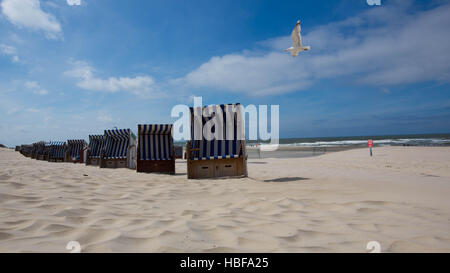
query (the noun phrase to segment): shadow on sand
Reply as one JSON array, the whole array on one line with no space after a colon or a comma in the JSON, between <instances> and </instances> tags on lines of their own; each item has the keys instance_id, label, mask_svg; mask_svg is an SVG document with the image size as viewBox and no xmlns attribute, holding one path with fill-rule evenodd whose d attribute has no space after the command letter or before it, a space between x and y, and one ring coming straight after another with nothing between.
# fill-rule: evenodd
<instances>
[{"instance_id":1,"label":"shadow on sand","mask_svg":"<svg viewBox=\"0 0 450 273\"><path fill-rule=\"evenodd\" d=\"M267 180L264 180L264 182L269 182L267 183L274 182L293 182L298 181L309 180L309 178L297 177L282 177L284 178L279 178Z\"/></svg>"}]
</instances>

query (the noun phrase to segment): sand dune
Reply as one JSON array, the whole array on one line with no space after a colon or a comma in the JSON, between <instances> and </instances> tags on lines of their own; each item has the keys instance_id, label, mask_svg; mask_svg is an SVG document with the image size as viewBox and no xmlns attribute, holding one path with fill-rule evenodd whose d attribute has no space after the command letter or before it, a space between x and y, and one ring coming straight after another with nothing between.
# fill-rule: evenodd
<instances>
[{"instance_id":1,"label":"sand dune","mask_svg":"<svg viewBox=\"0 0 450 273\"><path fill-rule=\"evenodd\" d=\"M0 149L0 252L68 252L65 245L70 241L79 241L83 252L365 252L368 241L379 241L383 252L450 252L450 148L386 147L374 149L374 158L369 158L367 148L333 153L311 158L283 159L249 159L249 177L244 179L186 180L186 161L177 161L177 175L141 174L125 169L100 169L95 167L65 163L51 163L29 159L12 150Z\"/></svg>"}]
</instances>

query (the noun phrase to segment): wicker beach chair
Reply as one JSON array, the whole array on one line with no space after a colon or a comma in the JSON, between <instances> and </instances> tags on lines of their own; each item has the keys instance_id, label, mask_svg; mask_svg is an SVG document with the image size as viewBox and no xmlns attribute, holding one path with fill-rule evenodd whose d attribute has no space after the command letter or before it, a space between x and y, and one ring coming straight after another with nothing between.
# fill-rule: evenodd
<instances>
[{"instance_id":1,"label":"wicker beach chair","mask_svg":"<svg viewBox=\"0 0 450 273\"><path fill-rule=\"evenodd\" d=\"M32 145L26 144L22 145L21 146L20 151L22 155L24 155L26 157L31 157L31 156L33 152L33 145L31 144Z\"/></svg>"},{"instance_id":2,"label":"wicker beach chair","mask_svg":"<svg viewBox=\"0 0 450 273\"><path fill-rule=\"evenodd\" d=\"M89 144L87 152L86 161L86 165L91 165L98 166L100 165L100 161L101 153L104 148L106 140L106 136L104 135L89 135Z\"/></svg>"},{"instance_id":3,"label":"wicker beach chair","mask_svg":"<svg viewBox=\"0 0 450 273\"><path fill-rule=\"evenodd\" d=\"M84 161L84 154L83 152L86 146L87 146L85 140L81 139L76 139L78 140L67 140L67 148L65 161L68 162L79 163L83 163Z\"/></svg>"},{"instance_id":4,"label":"wicker beach chair","mask_svg":"<svg viewBox=\"0 0 450 273\"><path fill-rule=\"evenodd\" d=\"M33 151L32 158L36 159L37 160L43 160L43 153L44 151L45 143L44 141L40 141L33 144Z\"/></svg>"},{"instance_id":5,"label":"wicker beach chair","mask_svg":"<svg viewBox=\"0 0 450 273\"><path fill-rule=\"evenodd\" d=\"M49 160L49 156L51 145L52 142L45 142L44 145L42 156L42 160L48 161Z\"/></svg>"},{"instance_id":6,"label":"wicker beach chair","mask_svg":"<svg viewBox=\"0 0 450 273\"><path fill-rule=\"evenodd\" d=\"M37 151L37 146L38 146L37 142L32 144L30 145L32 145L30 157L33 159L36 159Z\"/></svg>"},{"instance_id":7,"label":"wicker beach chair","mask_svg":"<svg viewBox=\"0 0 450 273\"><path fill-rule=\"evenodd\" d=\"M100 165L101 168L125 168L136 169L136 137L130 129L114 129L112 130L105 130L105 138L106 136L105 146L101 154L101 158Z\"/></svg>"},{"instance_id":8,"label":"wicker beach chair","mask_svg":"<svg viewBox=\"0 0 450 273\"><path fill-rule=\"evenodd\" d=\"M191 140L187 142L187 173L189 179L228 177L243 177L247 175L247 160L245 142L245 134L243 126L243 120L241 104L228 104L226 105L216 105L194 108L190 108L191 132ZM216 136L212 139L202 134L204 126Z\"/></svg>"},{"instance_id":9,"label":"wicker beach chair","mask_svg":"<svg viewBox=\"0 0 450 273\"><path fill-rule=\"evenodd\" d=\"M58 142L51 142L49 153L49 157L48 161L51 162L64 162L65 160L67 146L65 142L61 142L57 141Z\"/></svg>"},{"instance_id":10,"label":"wicker beach chair","mask_svg":"<svg viewBox=\"0 0 450 273\"><path fill-rule=\"evenodd\" d=\"M172 125L166 124L156 125L138 125L138 136L137 159L137 172L153 172L175 174L175 161L172 132Z\"/></svg>"}]
</instances>

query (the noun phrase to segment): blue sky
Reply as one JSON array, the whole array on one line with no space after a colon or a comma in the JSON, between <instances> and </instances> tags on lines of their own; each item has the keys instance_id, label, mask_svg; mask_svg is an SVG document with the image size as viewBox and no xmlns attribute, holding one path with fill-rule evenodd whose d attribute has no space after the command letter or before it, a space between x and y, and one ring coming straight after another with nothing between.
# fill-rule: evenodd
<instances>
[{"instance_id":1,"label":"blue sky","mask_svg":"<svg viewBox=\"0 0 450 273\"><path fill-rule=\"evenodd\" d=\"M368 6L365 0L323 1L229 1L65 0L0 0L0 144L13 145L41 140L65 140L71 138L85 138L111 127L130 128L135 132L138 123L166 123L175 121L169 114L175 104L192 104L192 96L202 96L204 104L240 103L245 104L280 104L280 137L342 136L450 132L450 5L447 1L382 1L382 6ZM282 51L291 45L290 32L299 18L302 22L303 43L313 48L294 59Z\"/></svg>"}]
</instances>

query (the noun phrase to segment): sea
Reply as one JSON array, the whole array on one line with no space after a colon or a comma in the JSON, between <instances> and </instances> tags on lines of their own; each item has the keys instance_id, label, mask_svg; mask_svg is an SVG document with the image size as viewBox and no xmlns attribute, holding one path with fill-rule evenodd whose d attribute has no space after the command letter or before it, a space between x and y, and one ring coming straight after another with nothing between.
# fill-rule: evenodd
<instances>
[{"instance_id":1,"label":"sea","mask_svg":"<svg viewBox=\"0 0 450 273\"><path fill-rule=\"evenodd\" d=\"M373 148L385 146L424 146L428 147L435 146L450 146L450 134L417 134L415 135L390 135L368 136L327 137L301 138L288 138L280 139L280 143L277 147L263 142L247 141L247 153L250 159L255 158L291 158L316 156L332 152L336 152L350 149L368 147L368 140L373 140Z\"/></svg>"},{"instance_id":2,"label":"sea","mask_svg":"<svg viewBox=\"0 0 450 273\"><path fill-rule=\"evenodd\" d=\"M357 136L335 137L323 137L301 138L286 138L280 139L280 147L356 147L367 147L369 139L373 140L374 146L450 146L450 133L448 134L426 134L404 135L390 135L368 136ZM246 141L249 146L257 145L257 143L264 144L268 142L264 142Z\"/></svg>"}]
</instances>

